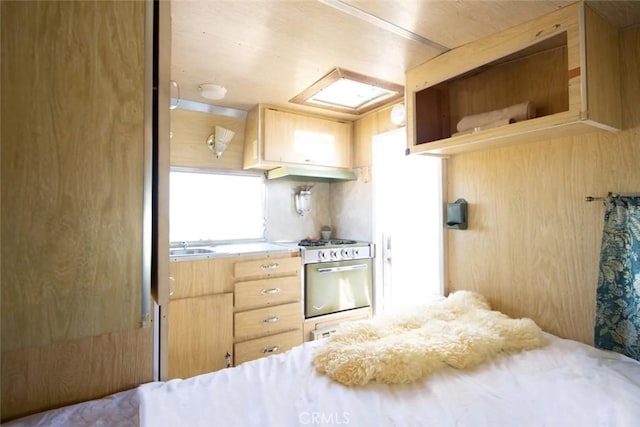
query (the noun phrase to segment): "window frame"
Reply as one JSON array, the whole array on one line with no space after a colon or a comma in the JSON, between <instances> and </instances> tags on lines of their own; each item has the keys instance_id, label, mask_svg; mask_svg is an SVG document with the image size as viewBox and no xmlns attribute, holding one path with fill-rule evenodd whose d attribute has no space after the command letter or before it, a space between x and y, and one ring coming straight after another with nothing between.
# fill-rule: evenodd
<instances>
[{"instance_id":1,"label":"window frame","mask_svg":"<svg viewBox=\"0 0 640 427\"><path fill-rule=\"evenodd\" d=\"M192 246L195 245L208 245L231 244L257 242L261 242L266 241L266 226L267 194L266 177L264 173L259 171L231 170L226 170L206 168L171 166L169 172L169 215L168 219L169 231L170 247L176 247L185 244ZM171 240L171 182L171 175L173 172L218 175L228 175L260 178L260 182L262 186L261 209L262 213L261 226L261 237L251 238L225 239L182 240Z\"/></svg>"}]
</instances>

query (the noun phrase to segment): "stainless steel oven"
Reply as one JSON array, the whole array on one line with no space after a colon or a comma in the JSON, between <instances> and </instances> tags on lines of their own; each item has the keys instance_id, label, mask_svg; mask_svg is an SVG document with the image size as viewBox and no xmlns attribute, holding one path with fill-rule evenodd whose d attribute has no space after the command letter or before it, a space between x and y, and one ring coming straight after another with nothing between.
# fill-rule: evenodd
<instances>
[{"instance_id":1,"label":"stainless steel oven","mask_svg":"<svg viewBox=\"0 0 640 427\"><path fill-rule=\"evenodd\" d=\"M372 296L372 259L374 255L374 248L372 244L346 240L330 240L332 241L309 242L301 241L304 266L304 284L305 318L309 318L359 308L371 306Z\"/></svg>"}]
</instances>

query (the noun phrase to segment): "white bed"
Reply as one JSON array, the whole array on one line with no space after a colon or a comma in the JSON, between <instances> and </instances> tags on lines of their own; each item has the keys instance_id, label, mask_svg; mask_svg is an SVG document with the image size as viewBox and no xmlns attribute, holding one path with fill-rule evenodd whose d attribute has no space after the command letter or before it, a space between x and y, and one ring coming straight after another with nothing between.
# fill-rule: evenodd
<instances>
[{"instance_id":1,"label":"white bed","mask_svg":"<svg viewBox=\"0 0 640 427\"><path fill-rule=\"evenodd\" d=\"M549 341L548 347L510 355L501 355L473 370L463 371L447 368L411 385L386 385L373 382L361 387L347 387L315 372L311 365L314 350L322 341L308 343L281 354L246 363L237 367L187 379L145 384L138 388L105 398L39 414L11 422L7 426L133 426L290 426L313 425L390 426L600 426L630 427L640 425L640 362L615 353L598 350L586 345L545 334Z\"/></svg>"},{"instance_id":2,"label":"white bed","mask_svg":"<svg viewBox=\"0 0 640 427\"><path fill-rule=\"evenodd\" d=\"M314 355L320 347L329 345L327 341L309 342L284 353L245 363L237 367L182 380L151 383L101 399L46 412L11 422L7 426L190 426L274 426L278 427L316 425L385 426L520 426L593 426L630 427L640 425L640 362L616 353L599 350L584 344L543 333L534 325L538 340L549 342L545 347L511 354L501 353L473 369L456 369L446 366L410 384L387 384L371 381L361 386L346 386L316 371L313 366ZM434 336L439 329L431 328L419 340L419 345ZM371 328L375 321L359 326L355 324L347 328ZM482 331L472 329L472 338L482 335ZM335 337L333 345L341 341ZM376 356L370 360L382 360Z\"/></svg>"}]
</instances>

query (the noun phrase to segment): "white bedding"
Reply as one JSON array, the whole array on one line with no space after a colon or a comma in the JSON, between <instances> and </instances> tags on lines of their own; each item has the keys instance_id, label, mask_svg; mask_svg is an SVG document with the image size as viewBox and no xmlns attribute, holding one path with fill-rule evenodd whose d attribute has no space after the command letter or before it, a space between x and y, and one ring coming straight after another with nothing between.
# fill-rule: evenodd
<instances>
[{"instance_id":1,"label":"white bedding","mask_svg":"<svg viewBox=\"0 0 640 427\"><path fill-rule=\"evenodd\" d=\"M139 403L139 420L141 426L294 426L317 425L384 426L595 426L628 427L640 425L640 363L619 354L598 350L586 345L545 334L551 344L542 349L497 357L473 370L462 372L449 367L411 385L387 385L371 383L361 387L346 387L315 372L311 366L314 348L323 341L308 343L281 354L246 363L238 367L182 380L146 384L133 391L121 393L119 399L127 405ZM37 416L11 425L130 425L138 422L128 409L114 414L111 406L102 399L39 415L44 421L39 424ZM92 417L90 407L99 409Z\"/></svg>"}]
</instances>

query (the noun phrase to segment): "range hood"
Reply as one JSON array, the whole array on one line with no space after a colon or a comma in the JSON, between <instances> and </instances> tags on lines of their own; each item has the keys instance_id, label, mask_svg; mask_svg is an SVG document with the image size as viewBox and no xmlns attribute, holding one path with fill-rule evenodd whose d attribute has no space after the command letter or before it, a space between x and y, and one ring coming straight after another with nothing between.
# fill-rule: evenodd
<instances>
[{"instance_id":1,"label":"range hood","mask_svg":"<svg viewBox=\"0 0 640 427\"><path fill-rule=\"evenodd\" d=\"M337 182L355 180L357 179L356 175L353 171L348 169L330 168L299 166L283 166L267 171L266 174L267 179L273 179L286 178L296 180L330 182Z\"/></svg>"}]
</instances>

